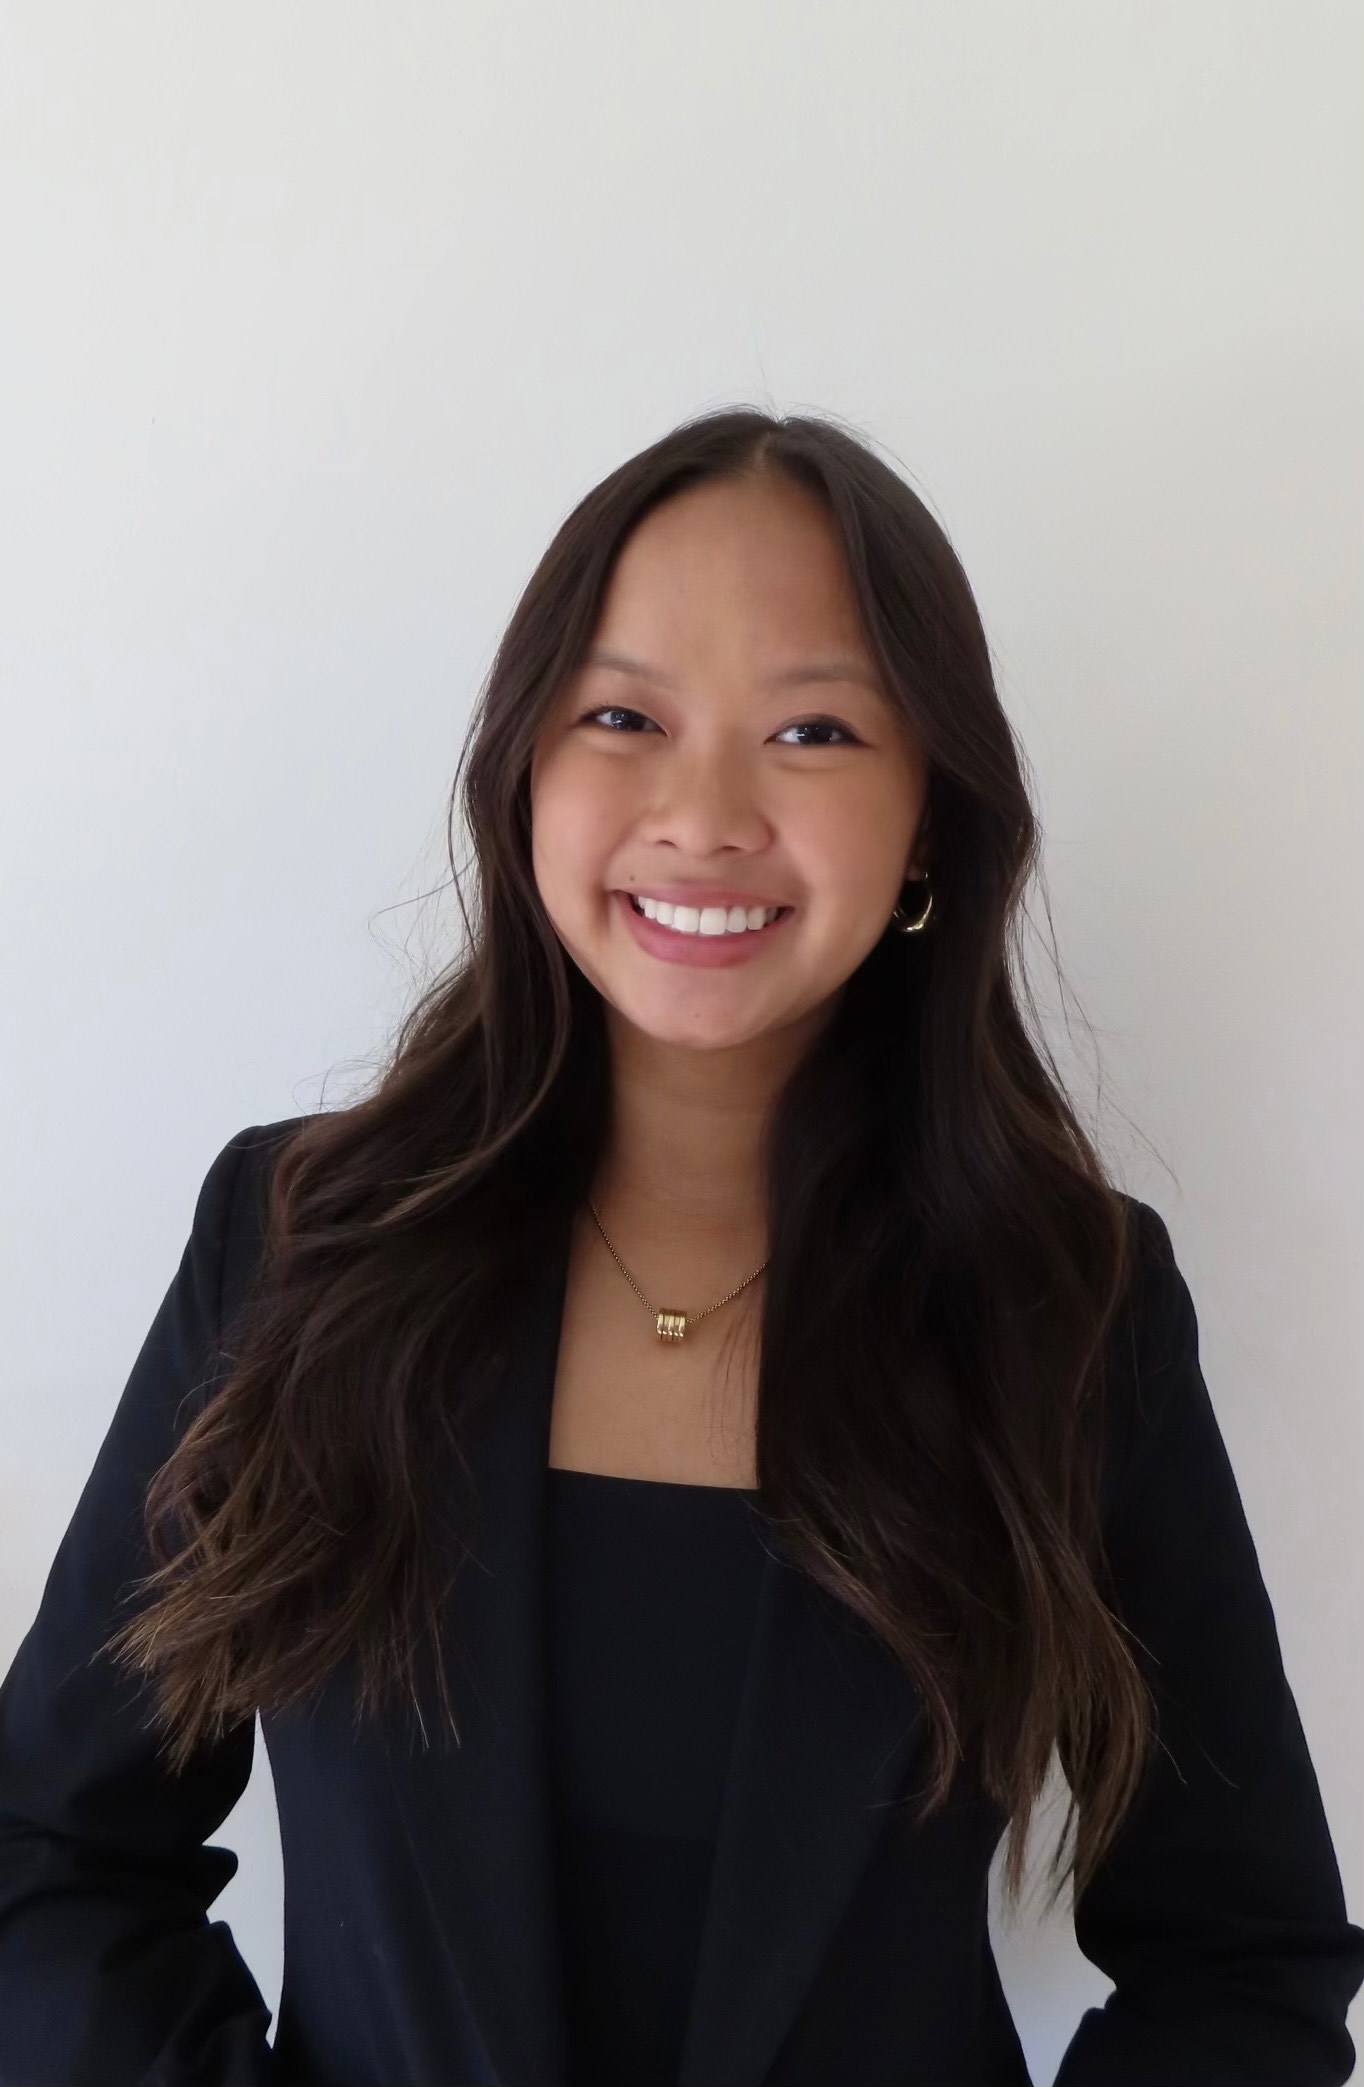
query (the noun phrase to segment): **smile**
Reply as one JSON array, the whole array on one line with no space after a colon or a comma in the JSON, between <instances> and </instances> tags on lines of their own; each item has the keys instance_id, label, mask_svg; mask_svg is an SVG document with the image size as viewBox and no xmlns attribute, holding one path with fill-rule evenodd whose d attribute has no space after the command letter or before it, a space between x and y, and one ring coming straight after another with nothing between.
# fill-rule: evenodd
<instances>
[{"instance_id":1,"label":"smile","mask_svg":"<svg viewBox=\"0 0 1364 2087\"><path fill-rule=\"evenodd\" d=\"M727 928L728 909L718 907L701 910L678 907L668 909L682 917L682 926L670 925L647 913L632 895L618 890L610 895L635 943L647 953L666 962L691 968L728 968L757 961L784 940L784 931L796 910L790 907L762 909L763 923L759 927ZM660 909L646 900L643 905Z\"/></svg>"},{"instance_id":2,"label":"smile","mask_svg":"<svg viewBox=\"0 0 1364 2087\"><path fill-rule=\"evenodd\" d=\"M675 933L711 936L760 932L792 908L776 906L749 908L740 924L730 924L733 913L744 913L744 909L721 906L699 908L655 900L646 896L630 895L631 906L637 915L651 920Z\"/></svg>"}]
</instances>

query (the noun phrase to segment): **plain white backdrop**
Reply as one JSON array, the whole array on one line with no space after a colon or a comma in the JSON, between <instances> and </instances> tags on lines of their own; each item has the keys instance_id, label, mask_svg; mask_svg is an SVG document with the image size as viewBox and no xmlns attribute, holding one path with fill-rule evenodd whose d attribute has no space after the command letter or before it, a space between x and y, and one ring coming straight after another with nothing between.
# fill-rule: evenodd
<instances>
[{"instance_id":1,"label":"plain white backdrop","mask_svg":"<svg viewBox=\"0 0 1364 2087\"><path fill-rule=\"evenodd\" d=\"M605 472L687 414L732 401L839 414L876 442L944 520L971 577L1038 791L1051 919L1080 1026L1052 995L1051 1038L1121 1184L1162 1210L1199 1310L1203 1367L1239 1480L1356 1920L1364 1913L1361 1211L1361 763L1360 10L1324 0L915 0L692 0L688 6L449 4L34 5L0 6L0 891L4 936L3 1482L0 1488L0 1664L13 1658L137 1350L178 1262L203 1172L237 1128L342 1100L383 1046L443 926L417 898L442 878L444 802L473 701L516 597L564 512ZM995 1948L1035 2080L1047 2082L1082 2009L1108 1991L1063 1914L1000 1923ZM220 1834L242 1866L217 1903L273 2008L281 1976L281 1868L268 1766L261 1746L249 1791Z\"/></svg>"}]
</instances>

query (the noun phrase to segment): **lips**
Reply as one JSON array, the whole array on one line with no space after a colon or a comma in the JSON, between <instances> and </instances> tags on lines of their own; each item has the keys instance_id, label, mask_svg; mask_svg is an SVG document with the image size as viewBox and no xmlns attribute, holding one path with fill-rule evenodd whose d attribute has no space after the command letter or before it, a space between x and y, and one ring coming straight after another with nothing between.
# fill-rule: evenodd
<instances>
[{"instance_id":1,"label":"lips","mask_svg":"<svg viewBox=\"0 0 1364 2087\"><path fill-rule=\"evenodd\" d=\"M636 910L632 895L619 890L613 895L618 899L623 917L634 939L645 949L675 965L728 968L751 960L758 951L771 947L795 909L784 907L763 928L707 935L674 931Z\"/></svg>"}]
</instances>

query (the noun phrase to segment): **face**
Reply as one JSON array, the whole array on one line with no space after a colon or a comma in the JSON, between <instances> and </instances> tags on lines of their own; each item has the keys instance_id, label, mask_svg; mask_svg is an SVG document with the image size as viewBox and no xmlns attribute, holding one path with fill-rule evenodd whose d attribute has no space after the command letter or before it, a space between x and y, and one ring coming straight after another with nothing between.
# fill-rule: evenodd
<instances>
[{"instance_id":1,"label":"face","mask_svg":"<svg viewBox=\"0 0 1364 2087\"><path fill-rule=\"evenodd\" d=\"M618 556L593 641L593 653L635 662L629 668L592 657L563 690L537 741L531 772L532 850L537 887L561 942L606 1002L607 1018L661 1044L701 1052L734 1048L783 1030L795 1044L827 1020L844 983L887 930L905 878L928 867L917 851L927 784L926 764L881 683L863 636L837 533L815 496L783 479L701 484L671 498L640 523ZM627 894L667 894L676 886L697 886L680 901L700 909L752 900L791 908L775 926L741 936L684 938L631 916Z\"/></svg>"}]
</instances>

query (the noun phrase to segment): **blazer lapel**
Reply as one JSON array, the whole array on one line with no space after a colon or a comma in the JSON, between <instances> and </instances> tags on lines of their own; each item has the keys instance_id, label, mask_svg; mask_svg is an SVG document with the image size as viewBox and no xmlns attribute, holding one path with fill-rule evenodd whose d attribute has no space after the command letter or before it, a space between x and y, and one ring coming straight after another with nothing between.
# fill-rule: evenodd
<instances>
[{"instance_id":1,"label":"blazer lapel","mask_svg":"<svg viewBox=\"0 0 1364 2087\"><path fill-rule=\"evenodd\" d=\"M463 1746L412 1753L390 1764L394 1791L465 2001L483 2039L492 2076L515 2087L551 2087L567 2078L568 2052L553 1859L546 1693L544 1522L550 1415L570 1245L565 1231L530 1276L513 1352L500 1383L476 1410L466 1439L480 1503L477 1555L461 1566L447 1605L442 1647ZM777 1533L770 1533L746 1677L740 1700L680 2076L680 2087L758 2087L793 2019L905 1777L923 1722L919 1692L865 1627L789 1562Z\"/></svg>"},{"instance_id":2,"label":"blazer lapel","mask_svg":"<svg viewBox=\"0 0 1364 2087\"><path fill-rule=\"evenodd\" d=\"M430 1995L433 2015L421 2048L450 2052L467 2046L470 2015L484 2045L482 2077L518 2087L556 2087L567 2078L567 2040L554 1877L547 1732L543 1544L549 1418L567 1273L568 1237L531 1269L507 1367L472 1415L464 1440L479 1501L475 1554L461 1563L443 1612L442 1647L450 1696L462 1737L390 1762L394 1793L443 1943L449 1984Z\"/></svg>"}]
</instances>

